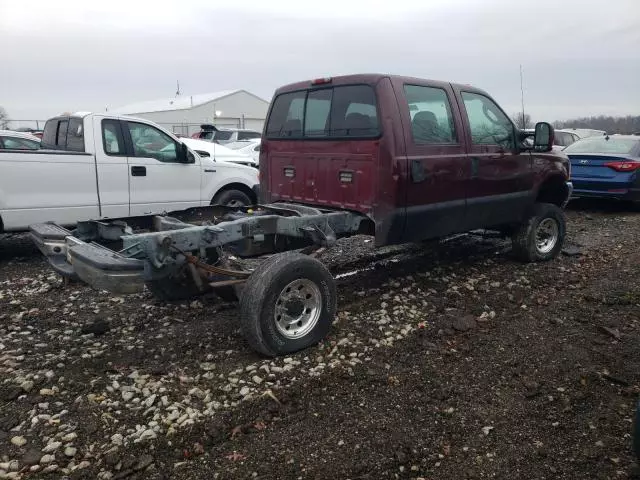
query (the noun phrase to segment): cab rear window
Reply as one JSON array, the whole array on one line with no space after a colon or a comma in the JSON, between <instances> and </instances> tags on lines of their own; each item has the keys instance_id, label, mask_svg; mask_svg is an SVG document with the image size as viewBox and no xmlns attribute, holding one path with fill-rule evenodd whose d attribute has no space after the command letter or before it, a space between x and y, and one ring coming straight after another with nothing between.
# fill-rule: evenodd
<instances>
[{"instance_id":1,"label":"cab rear window","mask_svg":"<svg viewBox=\"0 0 640 480\"><path fill-rule=\"evenodd\" d=\"M316 139L341 137L354 138L366 138L375 137L380 134L375 93L372 87L367 85L351 85L309 90L296 91L279 95L274 100L267 126L266 137L272 139L295 138Z\"/></svg>"}]
</instances>

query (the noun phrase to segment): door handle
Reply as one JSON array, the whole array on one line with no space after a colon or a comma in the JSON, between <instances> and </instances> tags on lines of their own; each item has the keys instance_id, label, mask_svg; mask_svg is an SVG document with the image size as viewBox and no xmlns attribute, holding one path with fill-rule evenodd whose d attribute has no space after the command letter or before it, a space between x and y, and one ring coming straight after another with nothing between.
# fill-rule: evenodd
<instances>
[{"instance_id":1,"label":"door handle","mask_svg":"<svg viewBox=\"0 0 640 480\"><path fill-rule=\"evenodd\" d=\"M146 167L142 166L132 166L131 169L131 176L146 176Z\"/></svg>"},{"instance_id":2,"label":"door handle","mask_svg":"<svg viewBox=\"0 0 640 480\"><path fill-rule=\"evenodd\" d=\"M424 181L428 176L427 172L426 172L422 160L411 160L411 178L413 183L418 183Z\"/></svg>"},{"instance_id":3,"label":"door handle","mask_svg":"<svg viewBox=\"0 0 640 480\"><path fill-rule=\"evenodd\" d=\"M479 158L477 157L471 157L471 179L476 178L478 177L479 163Z\"/></svg>"},{"instance_id":4,"label":"door handle","mask_svg":"<svg viewBox=\"0 0 640 480\"><path fill-rule=\"evenodd\" d=\"M207 173L216 173L216 170L214 169L204 169L204 172Z\"/></svg>"}]
</instances>

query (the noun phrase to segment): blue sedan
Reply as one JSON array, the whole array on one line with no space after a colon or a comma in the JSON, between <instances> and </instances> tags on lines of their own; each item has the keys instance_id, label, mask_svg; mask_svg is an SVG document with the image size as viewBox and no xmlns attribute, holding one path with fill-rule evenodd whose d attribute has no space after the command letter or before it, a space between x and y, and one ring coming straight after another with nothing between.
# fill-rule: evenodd
<instances>
[{"instance_id":1,"label":"blue sedan","mask_svg":"<svg viewBox=\"0 0 640 480\"><path fill-rule=\"evenodd\" d=\"M571 161L571 176L574 188L574 195L578 197L595 197L612 198L640 202L640 136L626 135L613 135L584 138L570 145L563 150L569 157Z\"/></svg>"}]
</instances>

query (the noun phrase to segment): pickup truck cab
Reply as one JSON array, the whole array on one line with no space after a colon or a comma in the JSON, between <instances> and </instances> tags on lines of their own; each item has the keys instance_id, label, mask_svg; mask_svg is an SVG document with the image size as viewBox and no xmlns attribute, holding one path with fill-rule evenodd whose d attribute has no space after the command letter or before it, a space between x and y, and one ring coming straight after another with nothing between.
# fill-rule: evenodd
<instances>
[{"instance_id":1,"label":"pickup truck cab","mask_svg":"<svg viewBox=\"0 0 640 480\"><path fill-rule=\"evenodd\" d=\"M8 149L0 150L0 231L26 231L33 223L52 222L66 226L73 225L78 221L137 216L208 205L215 203L227 205L249 205L255 203L258 176L255 168L203 158L192 151L177 137L151 122L136 118L98 114L79 113L72 115L53 118L46 123L40 149L31 151Z\"/></svg>"},{"instance_id":2,"label":"pickup truck cab","mask_svg":"<svg viewBox=\"0 0 640 480\"><path fill-rule=\"evenodd\" d=\"M379 245L422 240L482 228L494 228L511 233L521 239L518 251L526 247L520 229L528 226L532 215L551 230L552 246L539 238L543 251L537 254L542 258L552 257L559 251L564 235L564 223L560 209L567 202L571 192L568 157L543 145L526 146L523 140L527 134L518 130L509 117L489 94L471 86L406 77L374 74L327 78L297 83L277 89L272 102L263 136L260 161L263 202L293 202L327 208L345 209L358 212L370 219L370 231ZM553 143L553 128L548 124L538 124L536 129L546 133L546 141ZM550 214L554 221L543 222Z\"/></svg>"}]
</instances>

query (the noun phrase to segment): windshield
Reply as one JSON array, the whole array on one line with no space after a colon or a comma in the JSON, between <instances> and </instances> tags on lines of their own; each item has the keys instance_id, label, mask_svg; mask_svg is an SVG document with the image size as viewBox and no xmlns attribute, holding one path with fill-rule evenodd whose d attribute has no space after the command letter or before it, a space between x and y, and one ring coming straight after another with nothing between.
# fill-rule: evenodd
<instances>
[{"instance_id":1,"label":"windshield","mask_svg":"<svg viewBox=\"0 0 640 480\"><path fill-rule=\"evenodd\" d=\"M614 154L631 154L640 141L635 139L626 138L604 137L590 137L578 141L568 146L563 150L568 154L575 153L591 153Z\"/></svg>"},{"instance_id":2,"label":"windshield","mask_svg":"<svg viewBox=\"0 0 640 480\"><path fill-rule=\"evenodd\" d=\"M232 131L219 130L212 133L215 134L211 137L215 140L221 140L225 141L226 140L230 140L233 134L233 131Z\"/></svg>"}]
</instances>

